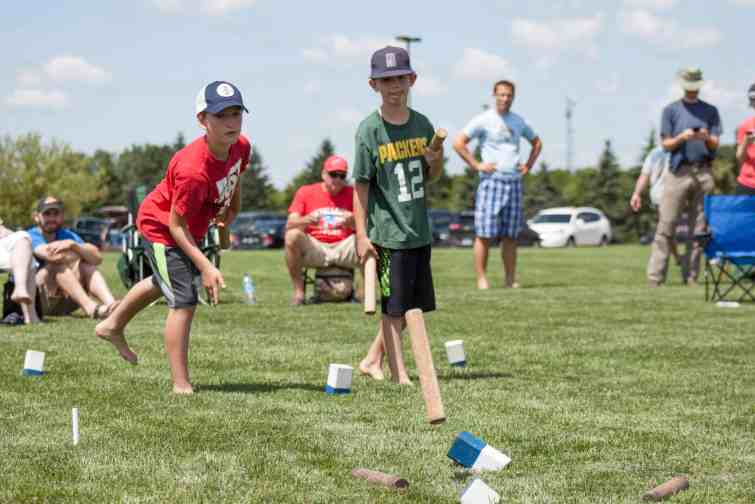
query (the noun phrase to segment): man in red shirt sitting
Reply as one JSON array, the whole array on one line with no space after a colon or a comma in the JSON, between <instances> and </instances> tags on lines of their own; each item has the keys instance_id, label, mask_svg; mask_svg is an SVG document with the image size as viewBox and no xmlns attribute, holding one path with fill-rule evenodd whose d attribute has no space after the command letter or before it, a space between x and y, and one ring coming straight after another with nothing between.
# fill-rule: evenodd
<instances>
[{"instance_id":1,"label":"man in red shirt sitting","mask_svg":"<svg viewBox=\"0 0 755 504\"><path fill-rule=\"evenodd\" d=\"M348 165L345 159L334 155L326 159L321 172L322 182L307 185L298 189L290 206L285 239L285 248L287 265L294 289L291 305L304 305L304 281L302 273L302 267L322 268L335 267L354 269L360 265L355 246L353 204L353 187L346 184Z\"/></svg>"}]
</instances>

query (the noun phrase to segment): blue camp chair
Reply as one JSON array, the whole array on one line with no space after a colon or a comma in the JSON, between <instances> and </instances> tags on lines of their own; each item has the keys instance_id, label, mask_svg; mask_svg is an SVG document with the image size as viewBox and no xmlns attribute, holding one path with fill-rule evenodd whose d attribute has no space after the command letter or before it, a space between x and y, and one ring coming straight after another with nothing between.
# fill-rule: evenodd
<instances>
[{"instance_id":1,"label":"blue camp chair","mask_svg":"<svg viewBox=\"0 0 755 504\"><path fill-rule=\"evenodd\" d=\"M728 296L737 301L755 301L755 196L707 195L704 202L705 217L708 225L708 234L698 238L702 241L706 258L705 271L705 293L706 301L726 300Z\"/></svg>"}]
</instances>

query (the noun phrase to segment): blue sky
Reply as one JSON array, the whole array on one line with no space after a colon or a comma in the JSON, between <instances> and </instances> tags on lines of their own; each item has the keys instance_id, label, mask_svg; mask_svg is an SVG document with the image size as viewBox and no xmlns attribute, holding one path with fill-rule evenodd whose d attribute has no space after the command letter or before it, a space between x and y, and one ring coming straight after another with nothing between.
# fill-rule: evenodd
<instances>
[{"instance_id":1,"label":"blue sky","mask_svg":"<svg viewBox=\"0 0 755 504\"><path fill-rule=\"evenodd\" d=\"M190 140L201 134L193 115L194 97L201 86L213 80L230 80L241 89L250 112L243 129L263 155L274 183L280 188L303 167L325 137L331 138L339 153L352 160L354 132L359 121L380 104L367 84L370 53L403 33L423 38L412 47L412 60L419 77L413 93L413 106L453 135L490 100L490 84L500 78L511 78L519 85L514 110L524 116L542 138L545 146L542 158L557 167L565 165L565 98L574 98L575 165L595 163L605 138L610 138L623 165L635 163L650 128L658 124L662 106L678 96L674 73L684 66L701 66L707 82L702 97L719 107L724 125L724 142L732 143L735 126L748 115L746 90L755 79L752 22L755 17L755 0L581 0L516 2L511 0L452 2L324 0L318 2L275 0L145 0L52 2L31 0L6 5L0 37L2 72L0 76L0 134L14 135L35 131L89 153L100 147L117 153L133 143L171 143L180 130ZM460 173L464 167L456 154L450 154L449 172Z\"/></svg>"}]
</instances>

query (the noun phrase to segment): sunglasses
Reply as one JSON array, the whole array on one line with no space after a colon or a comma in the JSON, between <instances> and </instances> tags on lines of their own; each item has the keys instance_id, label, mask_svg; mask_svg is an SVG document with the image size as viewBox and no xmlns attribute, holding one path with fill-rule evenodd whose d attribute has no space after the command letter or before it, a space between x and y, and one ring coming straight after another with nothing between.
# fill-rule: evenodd
<instances>
[{"instance_id":1,"label":"sunglasses","mask_svg":"<svg viewBox=\"0 0 755 504\"><path fill-rule=\"evenodd\" d=\"M347 175L347 173L345 172L328 172L330 177L334 178L338 178L343 180L346 179Z\"/></svg>"}]
</instances>

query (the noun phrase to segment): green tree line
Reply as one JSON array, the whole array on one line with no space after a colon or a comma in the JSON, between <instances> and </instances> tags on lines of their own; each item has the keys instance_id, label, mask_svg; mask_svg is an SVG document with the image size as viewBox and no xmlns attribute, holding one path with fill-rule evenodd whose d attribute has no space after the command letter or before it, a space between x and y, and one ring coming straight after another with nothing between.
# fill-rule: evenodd
<instances>
[{"instance_id":1,"label":"green tree line","mask_svg":"<svg viewBox=\"0 0 755 504\"><path fill-rule=\"evenodd\" d=\"M160 181L173 154L185 146L185 139L180 133L172 143L161 145L150 144L132 145L118 154L98 149L92 156L77 152L68 145L54 140L47 142L37 132L14 137L7 136L0 138L0 215L6 223L17 226L29 226L35 202L44 195L53 194L65 200L68 218L93 213L104 205L128 205L129 190L137 186L152 187ZM525 178L524 208L528 218L542 209L558 206L591 206L601 209L611 220L618 241L630 242L651 231L655 223L655 211L646 204L639 213L631 212L628 202L645 155L656 146L656 132L651 130L634 165L621 168L608 139L595 166L588 166L573 172L552 168L543 162ZM306 164L281 191L272 184L261 148L255 145L251 163L241 178L243 210L262 209L285 211L299 186L319 181L322 162L337 150L329 139L324 139ZM478 176L467 166L462 174L450 175L446 169L449 161L447 157L444 168L438 179L427 187L430 207L459 211L473 208ZM717 193L733 193L737 171L734 145L723 145L713 166Z\"/></svg>"}]
</instances>

